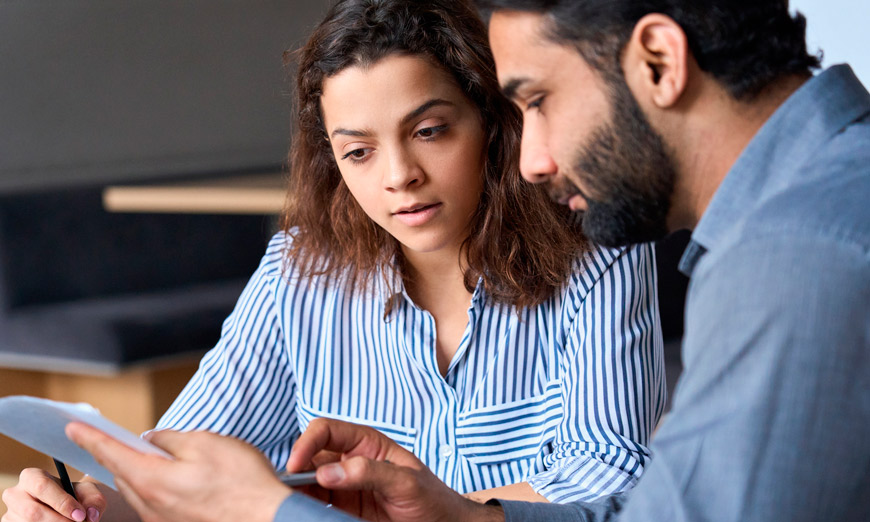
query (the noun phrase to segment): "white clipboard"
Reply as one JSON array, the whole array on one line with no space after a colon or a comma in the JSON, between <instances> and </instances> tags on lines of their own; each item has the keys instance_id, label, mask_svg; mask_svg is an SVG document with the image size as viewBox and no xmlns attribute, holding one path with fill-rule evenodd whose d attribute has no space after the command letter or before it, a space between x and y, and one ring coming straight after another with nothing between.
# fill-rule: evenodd
<instances>
[{"instance_id":1,"label":"white clipboard","mask_svg":"<svg viewBox=\"0 0 870 522\"><path fill-rule=\"evenodd\" d=\"M67 424L74 421L78 421L91 425L124 444L140 452L159 455L171 459L169 454L102 416L97 409L87 403L68 403L26 396L11 396L0 398L0 433L61 461L116 489L113 476L108 470L97 463L89 453L80 448L67 438L64 431Z\"/></svg>"}]
</instances>

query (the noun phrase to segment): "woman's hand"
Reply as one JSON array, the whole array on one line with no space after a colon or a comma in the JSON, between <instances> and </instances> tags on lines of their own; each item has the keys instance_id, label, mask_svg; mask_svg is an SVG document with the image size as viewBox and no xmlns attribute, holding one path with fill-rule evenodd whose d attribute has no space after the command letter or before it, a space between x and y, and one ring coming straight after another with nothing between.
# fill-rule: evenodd
<instances>
[{"instance_id":1,"label":"woman's hand","mask_svg":"<svg viewBox=\"0 0 870 522\"><path fill-rule=\"evenodd\" d=\"M87 482L74 483L77 500L65 492L58 479L43 470L29 467L21 472L18 484L5 490L1 497L7 508L7 512L2 518L2 522L12 522L39 521L50 522L83 521L96 522L100 520L107 507L106 499L95 483Z\"/></svg>"}]
</instances>

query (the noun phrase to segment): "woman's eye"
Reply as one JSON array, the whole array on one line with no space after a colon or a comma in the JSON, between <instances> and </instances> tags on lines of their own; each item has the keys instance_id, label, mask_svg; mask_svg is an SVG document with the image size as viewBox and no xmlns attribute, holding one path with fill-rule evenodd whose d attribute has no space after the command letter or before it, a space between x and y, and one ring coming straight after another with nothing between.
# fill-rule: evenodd
<instances>
[{"instance_id":1,"label":"woman's eye","mask_svg":"<svg viewBox=\"0 0 870 522\"><path fill-rule=\"evenodd\" d=\"M368 155L370 149L364 148L357 148L359 149L354 149L342 155L341 160L349 159L353 162L359 162L363 161Z\"/></svg>"},{"instance_id":2,"label":"woman's eye","mask_svg":"<svg viewBox=\"0 0 870 522\"><path fill-rule=\"evenodd\" d=\"M444 125L438 126L428 127L420 129L416 132L416 135L422 138L427 139L432 139L443 131L448 126Z\"/></svg>"}]
</instances>

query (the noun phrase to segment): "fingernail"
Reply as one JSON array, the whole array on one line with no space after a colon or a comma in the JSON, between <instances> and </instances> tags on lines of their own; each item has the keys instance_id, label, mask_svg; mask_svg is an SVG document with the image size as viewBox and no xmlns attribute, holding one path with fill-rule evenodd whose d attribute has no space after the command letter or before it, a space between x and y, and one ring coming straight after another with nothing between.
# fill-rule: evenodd
<instances>
[{"instance_id":1,"label":"fingernail","mask_svg":"<svg viewBox=\"0 0 870 522\"><path fill-rule=\"evenodd\" d=\"M346 477L343 467L338 464L328 464L318 468L318 473L323 480L328 483L336 483L342 481Z\"/></svg>"},{"instance_id":2,"label":"fingernail","mask_svg":"<svg viewBox=\"0 0 870 522\"><path fill-rule=\"evenodd\" d=\"M71 517L74 521L79 522L83 522L85 519L85 512L80 509L76 509L71 513Z\"/></svg>"},{"instance_id":3,"label":"fingernail","mask_svg":"<svg viewBox=\"0 0 870 522\"><path fill-rule=\"evenodd\" d=\"M91 522L98 522L100 517L100 512L95 508L91 507L87 509L88 515L88 520Z\"/></svg>"}]
</instances>

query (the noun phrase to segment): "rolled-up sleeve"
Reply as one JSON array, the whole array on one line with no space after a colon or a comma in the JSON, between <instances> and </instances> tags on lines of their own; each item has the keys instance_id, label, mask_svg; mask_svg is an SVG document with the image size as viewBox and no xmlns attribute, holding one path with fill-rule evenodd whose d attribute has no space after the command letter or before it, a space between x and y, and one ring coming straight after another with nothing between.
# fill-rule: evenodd
<instances>
[{"instance_id":1,"label":"rolled-up sleeve","mask_svg":"<svg viewBox=\"0 0 870 522\"><path fill-rule=\"evenodd\" d=\"M647 444L664 407L665 387L661 329L658 312L653 245L643 244L620 250L599 249L587 258L587 269L578 274L573 291L568 293L567 307L572 315L566 332L565 351L565 370L562 384L563 416L550 452L542 461L542 467L527 479L534 490L552 502L590 501L631 488L641 475L650 457Z\"/></svg>"}]
</instances>

